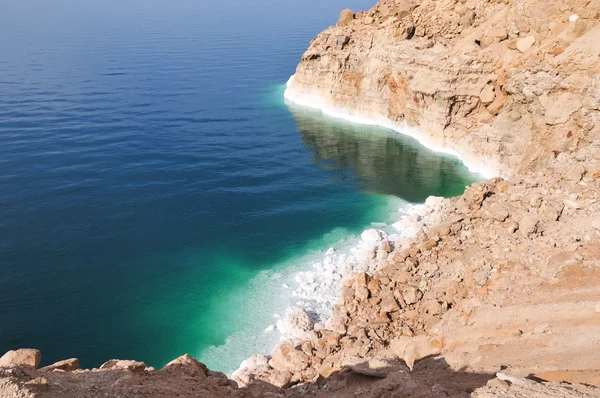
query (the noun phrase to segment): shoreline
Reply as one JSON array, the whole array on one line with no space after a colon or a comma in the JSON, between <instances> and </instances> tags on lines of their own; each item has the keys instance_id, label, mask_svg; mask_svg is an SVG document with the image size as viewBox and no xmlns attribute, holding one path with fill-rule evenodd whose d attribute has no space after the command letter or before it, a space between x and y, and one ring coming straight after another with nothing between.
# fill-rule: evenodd
<instances>
[{"instance_id":1,"label":"shoreline","mask_svg":"<svg viewBox=\"0 0 600 398\"><path fill-rule=\"evenodd\" d=\"M355 112L341 108L335 108L334 106L327 104L323 98L317 94L305 95L294 92L291 87L295 77L293 74L286 83L286 88L284 94L284 98L297 105L304 106L321 111L324 115L358 124L386 128L406 136L413 138L430 151L447 155L457 158L471 173L477 174L486 179L497 177L508 179L506 175L501 172L498 167L491 167L484 165L484 162L473 159L467 159L460 152L449 146L442 146L432 143L418 128L409 126L405 121L401 124L397 124L384 117L380 117L376 119L354 114Z\"/></svg>"},{"instance_id":2,"label":"shoreline","mask_svg":"<svg viewBox=\"0 0 600 398\"><path fill-rule=\"evenodd\" d=\"M335 330L334 311L342 296L342 290L344 283L362 273L372 274L377 270L393 251L408 250L413 239L438 225L449 210L451 199L430 195L425 202L419 204L405 203L404 207L398 209L399 217L386 224L388 232L384 231L378 223L372 222L371 227L364 230L357 236L350 236L355 242L349 246L338 249L329 247L321 261L315 261L305 270L291 273L297 285L290 295L291 306L280 316L275 324L269 324L262 333L280 333L279 340L268 353L258 353L242 361L238 369L228 375L241 386L248 385L244 376L255 373L260 366L270 359L279 346L287 342L307 339L313 330Z\"/></svg>"},{"instance_id":3,"label":"shoreline","mask_svg":"<svg viewBox=\"0 0 600 398\"><path fill-rule=\"evenodd\" d=\"M394 250L409 250L412 239L438 225L449 210L450 198L429 196L424 203L414 204L407 202L404 208L399 208L400 218L389 220L386 226L394 232L389 234L371 222L372 228L365 229L357 239L356 243L338 252L334 247L330 247L321 261L313 261L309 270L296 272L294 276L297 286L291 293L291 301L298 300L273 324L268 325L263 333L280 333L279 343L275 345L269 354L257 354L243 361L238 369L230 375L240 386L247 385L246 375L255 374L257 369L267 361L280 345L289 341L306 339L312 330L332 330L336 326L332 324L334 308L342 297L342 288L345 282L360 273L373 274ZM386 128L415 139L420 144L430 151L455 157L472 173L480 176L482 181L498 176L492 169L465 163L463 157L455 150L429 144L417 128L406 126L398 127L389 121L377 121L344 113L325 106L320 107L313 104L325 102L319 97L314 103L309 99L302 99L291 92L290 85L295 75L292 75L286 84L284 98L295 104L319 110L326 115L353 123Z\"/></svg>"}]
</instances>

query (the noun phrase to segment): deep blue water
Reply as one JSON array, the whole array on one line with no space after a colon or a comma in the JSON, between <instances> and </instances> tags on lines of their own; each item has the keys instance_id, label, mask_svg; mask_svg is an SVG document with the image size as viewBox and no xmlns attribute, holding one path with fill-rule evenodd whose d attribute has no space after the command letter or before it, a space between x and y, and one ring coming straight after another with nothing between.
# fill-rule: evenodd
<instances>
[{"instance_id":1,"label":"deep blue water","mask_svg":"<svg viewBox=\"0 0 600 398\"><path fill-rule=\"evenodd\" d=\"M78 356L85 367L97 366L111 358L135 358L157 367L185 352L201 356L207 347L218 347L255 315L249 308L228 308L227 298L249 289L249 282L259 273L301 255L337 228L350 234L386 217L390 197L420 202L430 195L456 195L473 178L458 161L430 153L411 140L386 131L329 120L314 112L284 105L282 88L311 40L319 31L334 23L342 8L367 9L373 0L261 0L257 2L189 0L175 2L163 0L126 1L29 0L4 2L0 16L0 342L0 351L26 346L41 349L44 363Z\"/></svg>"}]
</instances>

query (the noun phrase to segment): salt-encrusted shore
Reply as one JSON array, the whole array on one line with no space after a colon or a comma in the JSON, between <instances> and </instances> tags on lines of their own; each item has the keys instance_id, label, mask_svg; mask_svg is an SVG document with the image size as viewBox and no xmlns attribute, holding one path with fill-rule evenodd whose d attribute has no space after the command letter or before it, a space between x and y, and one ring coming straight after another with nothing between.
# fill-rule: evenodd
<instances>
[{"instance_id":1,"label":"salt-encrusted shore","mask_svg":"<svg viewBox=\"0 0 600 398\"><path fill-rule=\"evenodd\" d=\"M399 218L385 229L370 228L363 231L354 246L337 251L334 247L329 248L321 261L315 261L312 265L311 270L301 271L294 276L298 287L290 294L297 305L289 309L284 319L280 319L276 326L284 338L303 337L306 331L298 328L293 321L295 313L299 310L304 310L310 314L314 321L321 324L316 326L327 327L333 310L340 298L341 288L346 278L363 272L374 273L381 262L395 249L401 248L406 249L409 242L419 233L423 233L439 223L448 209L449 200L444 198L431 196L422 204L407 204L398 210Z\"/></svg>"},{"instance_id":2,"label":"salt-encrusted shore","mask_svg":"<svg viewBox=\"0 0 600 398\"><path fill-rule=\"evenodd\" d=\"M296 90L293 84L295 75L292 75L287 82L284 94L285 99L295 104L308 107L319 110L325 115L359 124L384 127L415 139L423 146L432 151L449 155L457 158L472 172L480 175L485 178L490 178L498 176L508 177L507 173L503 176L499 168L490 164L489 159L482 159L472 156L466 158L446 140L436 140L432 136L425 134L418 128L409 125L405 120L399 121L393 121L386 116L377 114L371 115L362 114L358 111L345 107L341 104L334 104L315 92L311 93L302 93Z\"/></svg>"},{"instance_id":3,"label":"salt-encrusted shore","mask_svg":"<svg viewBox=\"0 0 600 398\"><path fill-rule=\"evenodd\" d=\"M406 204L398 210L398 219L388 225L387 232L382 229L370 228L363 231L354 246L337 251L334 247L329 248L321 261L315 261L310 270L300 271L295 275L296 289L291 292L293 305L275 325L267 326L265 333L280 332L282 342L309 338L312 330L323 330L335 328L332 317L336 304L340 301L343 284L360 273L375 273L379 265L395 250L408 250L410 241L418 235L423 234L438 225L450 208L450 199L431 196L422 204ZM260 366L264 366L270 357L261 354L244 361L232 376L239 384L245 385L249 375L255 373Z\"/></svg>"}]
</instances>

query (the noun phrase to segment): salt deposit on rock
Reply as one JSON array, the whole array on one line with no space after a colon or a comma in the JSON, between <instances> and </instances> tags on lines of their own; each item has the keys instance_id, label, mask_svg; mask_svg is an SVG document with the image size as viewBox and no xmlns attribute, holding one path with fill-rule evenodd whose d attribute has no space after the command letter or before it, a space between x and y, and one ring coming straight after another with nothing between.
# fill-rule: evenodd
<instances>
[{"instance_id":1,"label":"salt deposit on rock","mask_svg":"<svg viewBox=\"0 0 600 398\"><path fill-rule=\"evenodd\" d=\"M375 229L367 229L369 230L365 230L361 235L361 238L364 243L369 244L375 244L380 240L382 239L381 232Z\"/></svg>"},{"instance_id":2,"label":"salt deposit on rock","mask_svg":"<svg viewBox=\"0 0 600 398\"><path fill-rule=\"evenodd\" d=\"M308 333L314 329L314 322L304 308L296 311L296 312L277 322L277 328L283 335L287 337L307 338L311 335Z\"/></svg>"}]
</instances>

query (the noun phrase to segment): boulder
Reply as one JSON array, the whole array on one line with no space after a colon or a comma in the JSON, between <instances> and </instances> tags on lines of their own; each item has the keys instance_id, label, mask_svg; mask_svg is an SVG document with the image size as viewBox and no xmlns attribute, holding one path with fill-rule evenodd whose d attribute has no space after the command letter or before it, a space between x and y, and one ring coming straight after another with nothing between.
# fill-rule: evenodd
<instances>
[{"instance_id":1,"label":"boulder","mask_svg":"<svg viewBox=\"0 0 600 398\"><path fill-rule=\"evenodd\" d=\"M483 88L483 89L480 94L480 99L483 104L487 105L493 102L495 98L494 87L488 84Z\"/></svg>"},{"instance_id":2,"label":"boulder","mask_svg":"<svg viewBox=\"0 0 600 398\"><path fill-rule=\"evenodd\" d=\"M523 217L519 223L519 231L526 237L536 232L537 232L539 220L535 215L528 214Z\"/></svg>"},{"instance_id":3,"label":"boulder","mask_svg":"<svg viewBox=\"0 0 600 398\"><path fill-rule=\"evenodd\" d=\"M288 316L287 316L285 320L278 321L277 326L278 329L283 335L290 336L302 339L310 338L310 333L314 328L314 322L308 313L303 308Z\"/></svg>"},{"instance_id":4,"label":"boulder","mask_svg":"<svg viewBox=\"0 0 600 398\"><path fill-rule=\"evenodd\" d=\"M508 38L508 35L506 29L502 27L495 27L488 30L483 36L480 41L481 47L485 48L497 41L499 42Z\"/></svg>"},{"instance_id":5,"label":"boulder","mask_svg":"<svg viewBox=\"0 0 600 398\"><path fill-rule=\"evenodd\" d=\"M382 239L381 233L377 230L372 228L371 229L365 230L361 235L361 240L366 243L372 245L374 245Z\"/></svg>"},{"instance_id":6,"label":"boulder","mask_svg":"<svg viewBox=\"0 0 600 398\"><path fill-rule=\"evenodd\" d=\"M0 359L0 367L17 366L24 366L31 367L37 369L41 360L41 353L39 350L31 349L19 349L17 350L11 350L5 353Z\"/></svg>"},{"instance_id":7,"label":"boulder","mask_svg":"<svg viewBox=\"0 0 600 398\"><path fill-rule=\"evenodd\" d=\"M402 291L402 295L406 304L413 304L418 302L423 297L423 293L417 288L413 286L406 286Z\"/></svg>"},{"instance_id":8,"label":"boulder","mask_svg":"<svg viewBox=\"0 0 600 398\"><path fill-rule=\"evenodd\" d=\"M184 373L192 376L207 377L208 370L206 366L195 359L186 353L165 365L161 370L182 370Z\"/></svg>"},{"instance_id":9,"label":"boulder","mask_svg":"<svg viewBox=\"0 0 600 398\"><path fill-rule=\"evenodd\" d=\"M24 383L26 386L32 389L41 390L46 390L48 387L48 382L46 378L44 377L39 377L28 381Z\"/></svg>"},{"instance_id":10,"label":"boulder","mask_svg":"<svg viewBox=\"0 0 600 398\"><path fill-rule=\"evenodd\" d=\"M411 337L403 336L397 337L390 342L389 350L392 354L401 359L404 360L409 369L412 371L414 366L415 361L431 355L438 355L441 351L441 344L434 344L434 341L430 342L426 336L422 335L421 336Z\"/></svg>"},{"instance_id":11,"label":"boulder","mask_svg":"<svg viewBox=\"0 0 600 398\"><path fill-rule=\"evenodd\" d=\"M524 53L528 51L533 45L536 41L535 36L527 36L527 37L517 40L516 47L520 52Z\"/></svg>"},{"instance_id":12,"label":"boulder","mask_svg":"<svg viewBox=\"0 0 600 398\"><path fill-rule=\"evenodd\" d=\"M141 373L145 371L146 367L145 363L137 361L129 360L122 360L114 359L106 362L100 366L100 370L128 370L134 373Z\"/></svg>"},{"instance_id":13,"label":"boulder","mask_svg":"<svg viewBox=\"0 0 600 398\"><path fill-rule=\"evenodd\" d=\"M281 388L287 387L290 385L293 375L292 373L288 371L283 371L285 372L278 372L272 373L269 377L269 382L274 385Z\"/></svg>"},{"instance_id":14,"label":"boulder","mask_svg":"<svg viewBox=\"0 0 600 398\"><path fill-rule=\"evenodd\" d=\"M355 18L355 14L352 10L348 9L345 9L341 11L339 19L338 18L337 26L345 26L349 24Z\"/></svg>"},{"instance_id":15,"label":"boulder","mask_svg":"<svg viewBox=\"0 0 600 398\"><path fill-rule=\"evenodd\" d=\"M394 296L392 292L390 292L384 296L380 304L381 310L387 313L399 311L400 307Z\"/></svg>"},{"instance_id":16,"label":"boulder","mask_svg":"<svg viewBox=\"0 0 600 398\"><path fill-rule=\"evenodd\" d=\"M271 367L280 372L284 372L288 371L292 373L297 373L307 368L310 363L310 357L300 349L297 349L288 342L284 342L277 347L269 363Z\"/></svg>"},{"instance_id":17,"label":"boulder","mask_svg":"<svg viewBox=\"0 0 600 398\"><path fill-rule=\"evenodd\" d=\"M582 107L582 103L576 94L568 92L556 93L549 96L547 104L545 106L545 115L544 120L546 124L551 125L561 124L567 122L573 113L574 113Z\"/></svg>"},{"instance_id":18,"label":"boulder","mask_svg":"<svg viewBox=\"0 0 600 398\"><path fill-rule=\"evenodd\" d=\"M80 365L78 358L72 358L60 361L59 361L51 365L41 368L40 371L52 371L56 370L69 371L73 371L79 369Z\"/></svg>"},{"instance_id":19,"label":"boulder","mask_svg":"<svg viewBox=\"0 0 600 398\"><path fill-rule=\"evenodd\" d=\"M270 358L264 355L257 354L243 361L240 366L240 369L253 369L265 366L268 366L268 362Z\"/></svg>"},{"instance_id":20,"label":"boulder","mask_svg":"<svg viewBox=\"0 0 600 398\"><path fill-rule=\"evenodd\" d=\"M369 298L370 292L367 286L369 280L368 276L364 271L357 276L354 286L355 292L355 297L360 300L365 300Z\"/></svg>"}]
</instances>

